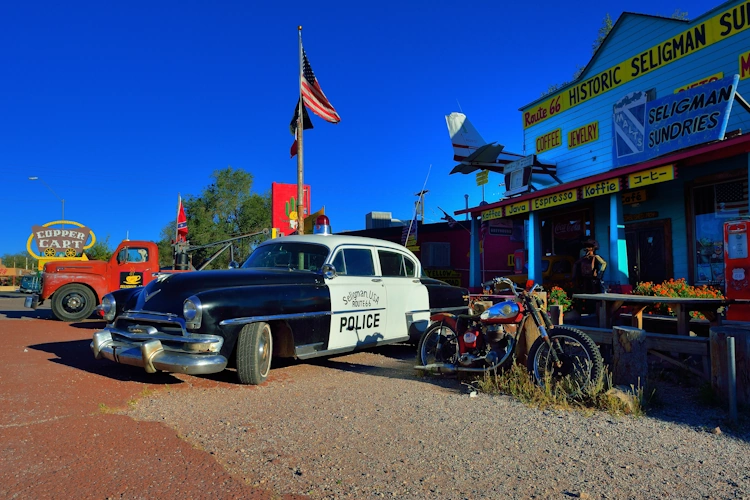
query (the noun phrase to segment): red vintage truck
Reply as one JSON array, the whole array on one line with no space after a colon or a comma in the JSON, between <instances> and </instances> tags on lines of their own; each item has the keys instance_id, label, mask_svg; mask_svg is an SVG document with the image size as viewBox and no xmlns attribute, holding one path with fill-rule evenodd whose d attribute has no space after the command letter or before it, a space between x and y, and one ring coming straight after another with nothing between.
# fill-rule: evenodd
<instances>
[{"instance_id":1,"label":"red vintage truck","mask_svg":"<svg viewBox=\"0 0 750 500\"><path fill-rule=\"evenodd\" d=\"M42 276L42 289L40 295L26 298L26 307L34 307L51 298L51 308L54 316L63 321L73 322L88 318L105 294L118 289L144 286L154 279L160 270L158 246L154 243L149 241L126 240L120 243L109 261L53 261L45 264Z\"/></svg>"},{"instance_id":2,"label":"red vintage truck","mask_svg":"<svg viewBox=\"0 0 750 500\"><path fill-rule=\"evenodd\" d=\"M41 294L25 298L25 307L35 308L50 298L52 312L57 319L69 322L79 321L89 318L105 294L120 289L144 286L156 278L160 271L158 246L153 241L125 240L120 243L109 261L52 261L44 265ZM222 247L199 266L198 270L203 269L224 251L232 248L232 242L240 239L269 234L268 228L258 231L203 245L193 246L186 242L180 242L175 245L174 267L163 271L171 273L195 270L189 262L188 252L218 246ZM230 267L238 266L232 254Z\"/></svg>"}]
</instances>

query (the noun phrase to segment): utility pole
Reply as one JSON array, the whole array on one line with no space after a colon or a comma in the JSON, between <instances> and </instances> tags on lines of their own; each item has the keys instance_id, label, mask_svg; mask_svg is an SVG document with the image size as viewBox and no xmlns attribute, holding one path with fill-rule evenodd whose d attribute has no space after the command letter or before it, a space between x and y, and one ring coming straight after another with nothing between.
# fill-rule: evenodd
<instances>
[{"instance_id":1,"label":"utility pole","mask_svg":"<svg viewBox=\"0 0 750 500\"><path fill-rule=\"evenodd\" d=\"M418 202L417 200L418 206L418 212L420 215L420 219L424 224L424 195L430 191L428 190L424 190L424 189L414 195L418 197Z\"/></svg>"}]
</instances>

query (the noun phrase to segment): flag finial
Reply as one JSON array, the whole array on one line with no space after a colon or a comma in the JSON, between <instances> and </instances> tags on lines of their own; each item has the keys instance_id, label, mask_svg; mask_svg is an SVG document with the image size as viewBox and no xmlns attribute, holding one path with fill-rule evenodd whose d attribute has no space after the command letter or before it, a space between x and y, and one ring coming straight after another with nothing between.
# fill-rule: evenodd
<instances>
[{"instance_id":1,"label":"flag finial","mask_svg":"<svg viewBox=\"0 0 750 500\"><path fill-rule=\"evenodd\" d=\"M302 25L298 25L298 31L301 31L302 29Z\"/></svg>"}]
</instances>

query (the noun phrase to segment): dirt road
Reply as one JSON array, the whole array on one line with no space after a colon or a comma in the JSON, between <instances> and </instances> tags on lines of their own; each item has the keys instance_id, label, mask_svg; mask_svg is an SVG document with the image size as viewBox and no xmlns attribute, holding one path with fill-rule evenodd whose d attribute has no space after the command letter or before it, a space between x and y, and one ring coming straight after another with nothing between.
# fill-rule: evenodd
<instances>
[{"instance_id":1,"label":"dirt road","mask_svg":"<svg viewBox=\"0 0 750 500\"><path fill-rule=\"evenodd\" d=\"M111 411L128 407L129 403L156 389L169 386L172 391L201 387L236 386L217 379L187 377L183 379L169 375L150 377L143 373L94 360L89 346L93 330L104 325L96 321L68 324L52 320L47 307L35 311L23 309L23 298L5 293L0 295L0 336L3 348L0 352L0 398L3 410L0 414L0 498L270 498L274 496L274 492L252 487L227 472L210 453L193 447L165 425L152 422L140 422Z\"/></svg>"}]
</instances>

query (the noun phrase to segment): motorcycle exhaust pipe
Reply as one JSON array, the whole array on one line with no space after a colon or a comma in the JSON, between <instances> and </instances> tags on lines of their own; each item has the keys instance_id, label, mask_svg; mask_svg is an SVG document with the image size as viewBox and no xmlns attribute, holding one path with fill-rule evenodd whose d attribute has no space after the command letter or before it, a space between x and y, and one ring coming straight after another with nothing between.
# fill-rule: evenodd
<instances>
[{"instance_id":1,"label":"motorcycle exhaust pipe","mask_svg":"<svg viewBox=\"0 0 750 500\"><path fill-rule=\"evenodd\" d=\"M497 368L502 364L502 360L488 367L480 368L465 367L454 364L442 363L435 363L424 366L420 365L415 366L416 369L434 372L435 373L443 373L452 374L458 372L483 373Z\"/></svg>"}]
</instances>

